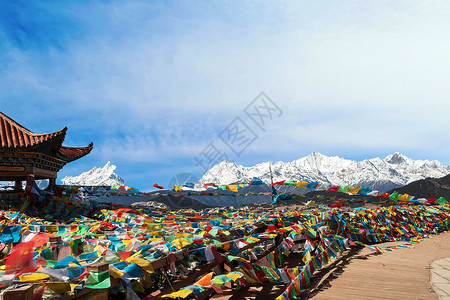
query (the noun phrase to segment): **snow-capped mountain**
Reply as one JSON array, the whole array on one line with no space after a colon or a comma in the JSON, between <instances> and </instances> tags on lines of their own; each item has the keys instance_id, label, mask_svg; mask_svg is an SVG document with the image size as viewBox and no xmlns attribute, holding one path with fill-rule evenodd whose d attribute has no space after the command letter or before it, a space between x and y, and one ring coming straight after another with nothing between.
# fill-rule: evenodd
<instances>
[{"instance_id":1,"label":"snow-capped mountain","mask_svg":"<svg viewBox=\"0 0 450 300\"><path fill-rule=\"evenodd\" d=\"M317 181L324 184L344 186L345 185L358 186L362 185L378 191L385 191L405 185L411 182L429 177L438 178L450 174L450 166L441 165L439 161L419 160L413 160L397 152L383 159L375 158L364 160L359 162L342 158L335 156L329 157L317 152L316 152L291 162L276 162L271 165L274 182L292 178L301 181ZM223 161L206 172L200 180L201 184L212 182L217 184L246 183L255 176L270 183L269 161L249 167L244 167L228 161Z\"/></svg>"},{"instance_id":2,"label":"snow-capped mountain","mask_svg":"<svg viewBox=\"0 0 450 300\"><path fill-rule=\"evenodd\" d=\"M74 177L68 176L62 179L63 186L64 185L92 186L113 186L118 185L122 186L125 185L124 180L113 172L117 167L108 161L104 167L100 168L95 167L90 170L79 175Z\"/></svg>"},{"instance_id":3,"label":"snow-capped mountain","mask_svg":"<svg viewBox=\"0 0 450 300\"><path fill-rule=\"evenodd\" d=\"M46 179L42 180L36 180L35 182L39 189L43 190L44 189L48 187L49 183L50 182ZM14 188L15 182L13 181L9 182L6 182L0 183L0 188L9 187L11 188L11 190ZM25 189L26 187L26 181L22 181L22 188Z\"/></svg>"}]
</instances>

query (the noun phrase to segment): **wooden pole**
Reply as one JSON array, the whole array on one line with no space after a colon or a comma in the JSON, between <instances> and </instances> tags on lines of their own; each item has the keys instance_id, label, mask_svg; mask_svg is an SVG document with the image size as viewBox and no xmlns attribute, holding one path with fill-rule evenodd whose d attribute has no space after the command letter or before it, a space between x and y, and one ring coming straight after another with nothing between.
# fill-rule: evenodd
<instances>
[{"instance_id":1,"label":"wooden pole","mask_svg":"<svg viewBox=\"0 0 450 300\"><path fill-rule=\"evenodd\" d=\"M276 193L276 191L273 184L273 177L271 167L271 162L272 164L271 160L269 163L269 167L271 182L271 195L272 203L274 199L274 195L273 191L275 190Z\"/></svg>"},{"instance_id":2,"label":"wooden pole","mask_svg":"<svg viewBox=\"0 0 450 300\"><path fill-rule=\"evenodd\" d=\"M26 178L26 184L27 188L29 187L31 188L33 186L35 177L34 178L34 174L30 174L32 175L27 175Z\"/></svg>"},{"instance_id":3,"label":"wooden pole","mask_svg":"<svg viewBox=\"0 0 450 300\"><path fill-rule=\"evenodd\" d=\"M49 181L49 187L51 188L55 186L56 184L56 178L50 178Z\"/></svg>"},{"instance_id":4,"label":"wooden pole","mask_svg":"<svg viewBox=\"0 0 450 300\"><path fill-rule=\"evenodd\" d=\"M15 187L14 191L17 192L23 191L22 190L22 181L20 180L15 180Z\"/></svg>"}]
</instances>

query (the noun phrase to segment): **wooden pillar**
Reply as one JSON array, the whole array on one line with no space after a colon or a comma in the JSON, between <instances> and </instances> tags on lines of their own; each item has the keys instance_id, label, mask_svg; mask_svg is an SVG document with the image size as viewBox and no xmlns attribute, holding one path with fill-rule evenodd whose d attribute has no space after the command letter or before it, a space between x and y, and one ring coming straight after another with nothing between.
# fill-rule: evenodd
<instances>
[{"instance_id":1,"label":"wooden pillar","mask_svg":"<svg viewBox=\"0 0 450 300\"><path fill-rule=\"evenodd\" d=\"M22 191L22 181L20 180L15 180L15 187L14 191L18 192Z\"/></svg>"},{"instance_id":2,"label":"wooden pillar","mask_svg":"<svg viewBox=\"0 0 450 300\"><path fill-rule=\"evenodd\" d=\"M56 178L50 178L49 181L49 187L51 188L55 186L56 184Z\"/></svg>"},{"instance_id":3,"label":"wooden pillar","mask_svg":"<svg viewBox=\"0 0 450 300\"><path fill-rule=\"evenodd\" d=\"M31 175L27 175L26 178L26 184L27 188L31 188L33 186L35 177L34 178L34 174L29 174Z\"/></svg>"}]
</instances>

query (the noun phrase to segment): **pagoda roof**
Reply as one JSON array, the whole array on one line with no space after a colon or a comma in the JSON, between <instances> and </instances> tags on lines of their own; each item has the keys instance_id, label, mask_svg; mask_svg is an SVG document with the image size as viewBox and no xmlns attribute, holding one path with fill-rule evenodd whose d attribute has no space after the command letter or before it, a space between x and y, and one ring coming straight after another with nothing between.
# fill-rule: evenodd
<instances>
[{"instance_id":1,"label":"pagoda roof","mask_svg":"<svg viewBox=\"0 0 450 300\"><path fill-rule=\"evenodd\" d=\"M67 162L73 161L86 155L94 148L92 143L87 147L82 147L82 148L62 146L67 130L66 126L62 130L51 133L45 133L41 134L35 133L29 130L4 114L0 111L0 151L34 151L38 152L45 149L45 154L54 156Z\"/></svg>"},{"instance_id":2,"label":"pagoda roof","mask_svg":"<svg viewBox=\"0 0 450 300\"><path fill-rule=\"evenodd\" d=\"M64 139L68 127L64 127L62 130L51 133L38 134L32 132L21 125L4 114L0 112L0 148L15 149L32 147L46 142L50 140L53 140L59 137Z\"/></svg>"}]
</instances>

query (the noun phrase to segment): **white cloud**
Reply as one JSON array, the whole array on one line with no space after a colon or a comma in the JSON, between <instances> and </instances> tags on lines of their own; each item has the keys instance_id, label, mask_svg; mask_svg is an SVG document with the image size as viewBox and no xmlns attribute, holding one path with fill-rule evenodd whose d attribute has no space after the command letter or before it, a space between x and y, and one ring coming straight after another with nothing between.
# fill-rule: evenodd
<instances>
[{"instance_id":1,"label":"white cloud","mask_svg":"<svg viewBox=\"0 0 450 300\"><path fill-rule=\"evenodd\" d=\"M25 95L36 94L41 102L63 116L77 118L80 128L91 129L99 140L98 147L101 159L119 158L147 162L186 156L187 161L220 132L263 89L284 111L284 115L256 144L254 152L269 153L274 150L291 157L301 148L343 149L348 152L381 150L387 147L419 152L428 146L430 155L436 155L448 135L441 129L448 127L449 92L446 81L450 74L450 41L446 38L450 24L448 5L444 2L433 4L421 2L335 2L325 5L309 2L259 5L252 2L236 4L201 4L198 8L179 3L184 9L171 8L139 1L74 7L70 13L81 25L80 33L66 38L63 51L52 49L44 53L12 49L8 51L9 65L0 75L9 95L25 99ZM277 141L284 146L274 149L273 141Z\"/></svg>"}]
</instances>

